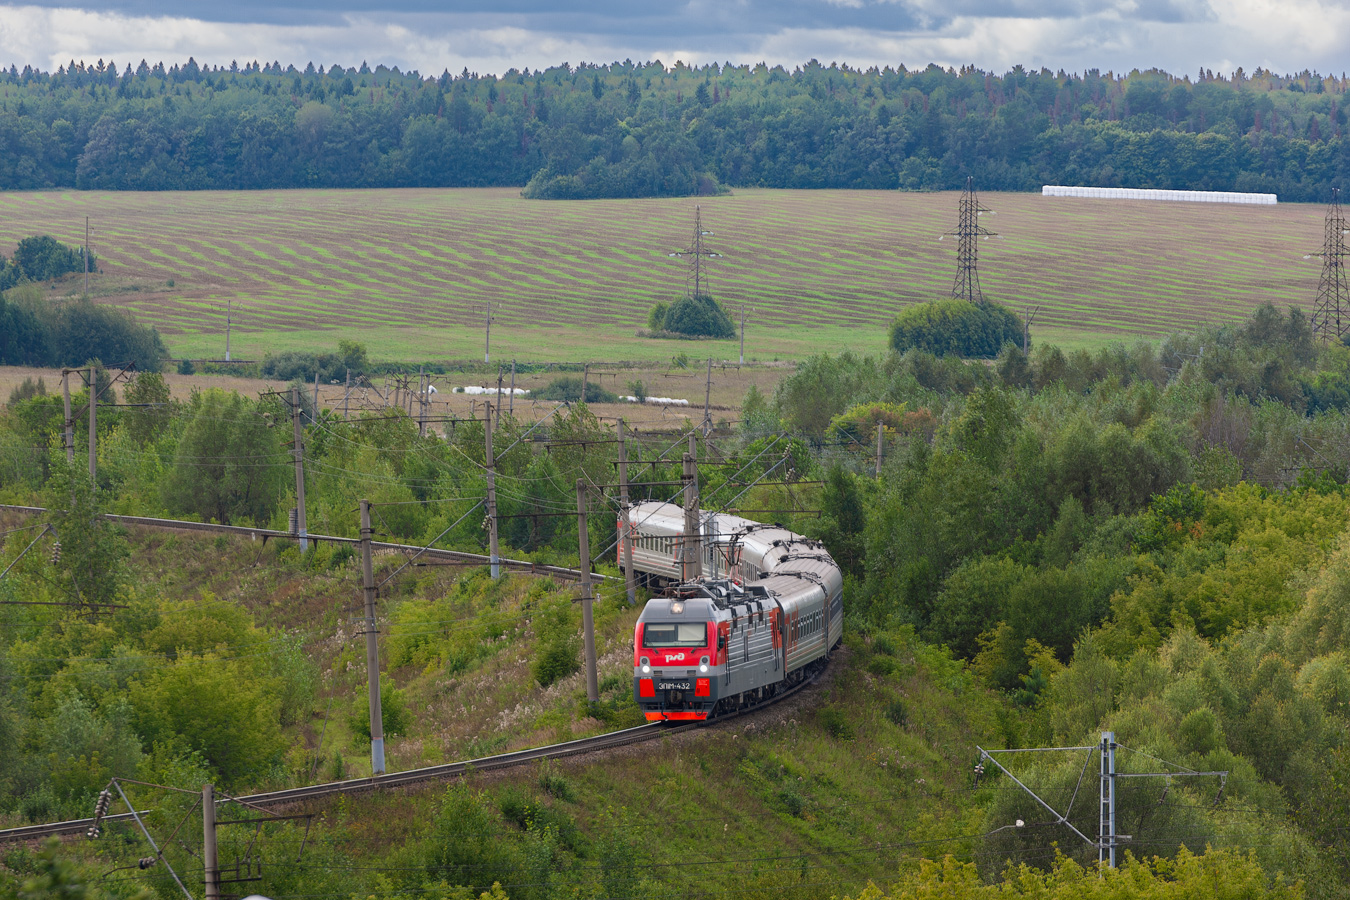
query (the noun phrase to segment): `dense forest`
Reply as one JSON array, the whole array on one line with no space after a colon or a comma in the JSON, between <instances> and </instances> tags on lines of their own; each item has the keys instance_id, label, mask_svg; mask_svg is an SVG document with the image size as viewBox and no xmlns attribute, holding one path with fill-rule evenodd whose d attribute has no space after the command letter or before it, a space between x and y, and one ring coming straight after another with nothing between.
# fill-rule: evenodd
<instances>
[{"instance_id":1,"label":"dense forest","mask_svg":"<svg viewBox=\"0 0 1350 900\"><path fill-rule=\"evenodd\" d=\"M527 196L545 198L687 195L731 187L957 189L969 175L985 190L1035 190L1045 183L1160 188L1276 192L1282 200L1319 201L1343 181L1350 157L1350 137L1344 136L1346 79L1310 73L1281 77L1265 70L1178 77L1160 71L1074 74L1017 68L1000 75L975 69L851 68L812 61L801 67L614 63L484 75L426 77L393 69L239 64L221 67L70 63L54 72L0 68L0 187L140 190L430 186L524 186Z\"/></svg>"},{"instance_id":2,"label":"dense forest","mask_svg":"<svg viewBox=\"0 0 1350 900\"><path fill-rule=\"evenodd\" d=\"M1204 883L1206 896L1343 897L1350 880L1344 810L1350 806L1350 472L1350 347L1317 344L1302 313L1265 306L1245 323L1094 352L1008 346L990 366L913 350L876 357L820 356L801 365L770 397L752 391L736 430L699 443L702 504L778 510L795 529L822 539L845 570L847 652L819 701L761 735L712 735L698 762L644 753L598 765L379 801L399 839L373 838L358 806L325 813L320 866L293 864L302 826L280 825L267 893L472 897L500 882L509 897L688 896L706 872L671 865L694 854L757 856L747 896L839 897L891 872L894 897L975 897L1003 876L1007 896L1186 896L1184 885ZM160 375L140 374L99 420L97 483L60 450L61 400L32 390L16 395L0 418L0 500L51 508L45 521L7 520L0 600L45 604L0 606L0 739L21 752L0 755L0 818L43 821L82 816L111 775L195 788L208 778L234 791L360 774L365 674L351 629L357 570L349 548L128 534L93 517L95 510L283 526L294 498L283 403L214 389L172 402ZM619 590L597 604L603 702L587 706L577 670L579 615L567 586L520 577L494 584L484 571L404 570L399 555L380 561L387 728L395 768L481 755L519 739L542 742L631 723L631 616ZM375 500L378 533L414 543L482 550L483 423L423 436L408 416L393 410L350 420L322 413L303 429L310 532L353 536L357 498ZM1119 799L1119 830L1134 835L1131 854L1162 860L1098 885L1095 849L1052 820L1005 777L971 782L972 748L1092 744L1101 729L1117 732L1125 772L1155 771L1159 761L1228 777L1131 781ZM613 431L579 403L536 431L503 416L497 471L502 538L512 555L572 565L577 560L574 483L612 481ZM629 449L649 483L634 494L662 498L680 473L667 436ZM1021 770L1047 794L1066 802L1081 774L1079 757L1058 756ZM763 834L809 847L855 848L813 863L787 855L788 874L764 858ZM871 851L873 835L929 856L955 855L928 867L891 869ZM135 863L135 836L79 850L99 870ZM652 830L652 795L688 827L663 830L661 848L633 838ZM26 855L5 864L25 877L54 878L54 858ZM597 559L613 544L614 516L593 515L590 536ZM1096 802L1080 802L1069 820L1095 834ZM46 521L61 540L18 559ZM873 434L883 425L885 460L876 476Z\"/></svg>"}]
</instances>

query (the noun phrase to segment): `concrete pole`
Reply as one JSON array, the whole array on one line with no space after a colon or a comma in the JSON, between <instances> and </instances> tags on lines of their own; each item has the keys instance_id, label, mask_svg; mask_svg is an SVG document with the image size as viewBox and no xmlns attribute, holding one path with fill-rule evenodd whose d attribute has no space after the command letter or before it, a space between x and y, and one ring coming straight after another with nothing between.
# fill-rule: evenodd
<instances>
[{"instance_id":1,"label":"concrete pole","mask_svg":"<svg viewBox=\"0 0 1350 900\"><path fill-rule=\"evenodd\" d=\"M292 387L291 397L293 432L293 455L295 471L297 506L297 528L301 553L305 552L308 547L305 493L305 483L303 463L303 453L300 394L299 387Z\"/></svg>"},{"instance_id":2,"label":"concrete pole","mask_svg":"<svg viewBox=\"0 0 1350 900\"><path fill-rule=\"evenodd\" d=\"M63 369L62 378L64 409L64 426L63 437L66 453L67 463L73 465L74 456L73 427L69 382L70 369Z\"/></svg>"},{"instance_id":3,"label":"concrete pole","mask_svg":"<svg viewBox=\"0 0 1350 900\"><path fill-rule=\"evenodd\" d=\"M493 429L492 406L491 402L485 402L485 415L487 498L487 511L489 523L489 547L490 573L493 580L500 578L497 508L495 485L495 460L493 446Z\"/></svg>"},{"instance_id":4,"label":"concrete pole","mask_svg":"<svg viewBox=\"0 0 1350 900\"><path fill-rule=\"evenodd\" d=\"M581 601L582 605L587 692L588 701L593 704L599 701L592 602L591 559L587 521L585 480L580 478L576 481L579 541Z\"/></svg>"},{"instance_id":5,"label":"concrete pole","mask_svg":"<svg viewBox=\"0 0 1350 900\"><path fill-rule=\"evenodd\" d=\"M316 370L314 381L313 400L311 416L311 424L317 424L317 417L319 410L319 373L317 369Z\"/></svg>"},{"instance_id":6,"label":"concrete pole","mask_svg":"<svg viewBox=\"0 0 1350 900\"><path fill-rule=\"evenodd\" d=\"M740 312L740 349L739 364L744 366L745 326L745 307L743 303Z\"/></svg>"},{"instance_id":7,"label":"concrete pole","mask_svg":"<svg viewBox=\"0 0 1350 900\"><path fill-rule=\"evenodd\" d=\"M217 837L216 830L214 789L212 784L205 784L202 789L203 829L204 842L203 847L204 879L205 900L219 900L220 894Z\"/></svg>"},{"instance_id":8,"label":"concrete pole","mask_svg":"<svg viewBox=\"0 0 1350 900\"><path fill-rule=\"evenodd\" d=\"M508 415L513 418L513 412L516 376L516 361L513 359L511 370L510 392L508 399Z\"/></svg>"},{"instance_id":9,"label":"concrete pole","mask_svg":"<svg viewBox=\"0 0 1350 900\"><path fill-rule=\"evenodd\" d=\"M712 357L708 358L705 398L705 404L703 428L705 439L711 431L710 402Z\"/></svg>"},{"instance_id":10,"label":"concrete pole","mask_svg":"<svg viewBox=\"0 0 1350 900\"><path fill-rule=\"evenodd\" d=\"M497 383L496 400L494 428L500 428L501 395L503 389L504 373L501 367L499 368Z\"/></svg>"},{"instance_id":11,"label":"concrete pole","mask_svg":"<svg viewBox=\"0 0 1350 900\"><path fill-rule=\"evenodd\" d=\"M702 576L701 537L697 473L695 458L691 453L686 453L683 458L684 469L682 479L684 483L684 528L681 572L684 583L698 580Z\"/></svg>"},{"instance_id":12,"label":"concrete pole","mask_svg":"<svg viewBox=\"0 0 1350 900\"><path fill-rule=\"evenodd\" d=\"M88 392L89 400L89 428L88 451L88 465L91 482L96 483L96 469L97 465L96 448L97 408L96 367L89 366L89 388Z\"/></svg>"},{"instance_id":13,"label":"concrete pole","mask_svg":"<svg viewBox=\"0 0 1350 900\"><path fill-rule=\"evenodd\" d=\"M344 421L349 420L349 401L351 385L351 377L350 368L346 368L343 410Z\"/></svg>"},{"instance_id":14,"label":"concrete pole","mask_svg":"<svg viewBox=\"0 0 1350 900\"><path fill-rule=\"evenodd\" d=\"M368 691L370 722L372 773L376 775L385 774L384 741L380 692L380 672L376 617L376 591L373 574L372 553L372 532L369 500L360 500L362 561Z\"/></svg>"},{"instance_id":15,"label":"concrete pole","mask_svg":"<svg viewBox=\"0 0 1350 900\"><path fill-rule=\"evenodd\" d=\"M425 437L426 431L427 386L424 365L419 371L419 437Z\"/></svg>"},{"instance_id":16,"label":"concrete pole","mask_svg":"<svg viewBox=\"0 0 1350 900\"><path fill-rule=\"evenodd\" d=\"M632 558L632 544L634 533L630 520L630 501L629 496L625 425L624 419L620 418L618 424L618 470L620 489L620 545L622 549L621 565L624 569L627 598L630 606L636 604L636 580Z\"/></svg>"}]
</instances>

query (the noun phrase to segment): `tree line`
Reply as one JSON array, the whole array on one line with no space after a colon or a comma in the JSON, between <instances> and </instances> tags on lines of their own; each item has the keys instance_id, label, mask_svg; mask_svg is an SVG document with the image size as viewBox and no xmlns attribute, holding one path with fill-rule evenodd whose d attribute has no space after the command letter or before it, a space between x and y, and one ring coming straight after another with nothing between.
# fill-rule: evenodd
<instances>
[{"instance_id":1,"label":"tree line","mask_svg":"<svg viewBox=\"0 0 1350 900\"><path fill-rule=\"evenodd\" d=\"M813 60L800 67L632 63L561 65L542 70L432 77L394 69L236 64L225 67L102 63L72 63L55 71L0 69L0 187L137 190L430 186L524 186L526 196L545 198L664 196L710 193L724 186L792 188L955 189L970 175L986 190L1034 190L1044 183L1273 192L1288 200L1319 201L1343 184L1350 148L1344 133L1346 79L1311 72L1281 77L1264 70L1179 77L1157 70L1127 74L1014 69L1001 74L975 69L826 66Z\"/></svg>"}]
</instances>

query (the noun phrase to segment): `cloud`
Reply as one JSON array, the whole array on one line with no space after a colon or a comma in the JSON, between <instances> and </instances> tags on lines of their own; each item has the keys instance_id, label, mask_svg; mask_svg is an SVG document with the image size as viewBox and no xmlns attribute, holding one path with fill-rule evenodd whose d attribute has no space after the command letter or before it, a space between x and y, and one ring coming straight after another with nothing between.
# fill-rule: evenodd
<instances>
[{"instance_id":1,"label":"cloud","mask_svg":"<svg viewBox=\"0 0 1350 900\"><path fill-rule=\"evenodd\" d=\"M377 13L367 9L371 0L286 0L271 5L258 0L210 4L202 0L124 0L116 5L85 8L51 5L0 6L0 63L54 68L71 60L115 59L119 63L197 61L222 65L253 60L352 66L365 61L435 74L445 70L501 74L508 69L618 60L798 64L812 58L858 65L973 65L1001 72L1015 64L1073 71L1160 67L1181 75L1205 67L1221 72L1261 66L1279 71L1338 70L1344 65L1337 41L1350 25L1350 13L1336 0L877 0L680 0L659 4L644 0L596 0L590 3L513 0L396 0Z\"/></svg>"}]
</instances>

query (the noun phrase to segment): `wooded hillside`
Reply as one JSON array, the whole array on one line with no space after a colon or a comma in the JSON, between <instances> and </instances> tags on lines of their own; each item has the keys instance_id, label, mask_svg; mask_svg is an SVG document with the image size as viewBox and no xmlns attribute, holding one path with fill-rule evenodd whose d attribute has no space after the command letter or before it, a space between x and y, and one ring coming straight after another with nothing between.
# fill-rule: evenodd
<instances>
[{"instance_id":1,"label":"wooded hillside","mask_svg":"<svg viewBox=\"0 0 1350 900\"><path fill-rule=\"evenodd\" d=\"M1345 78L1235 71L1228 79L1203 70L1195 81L1161 72L1067 74L1015 68L1001 75L979 70L826 67L813 60L801 68L635 63L563 65L542 71L427 76L386 69L245 64L228 68L73 63L54 72L0 70L0 187L169 190L385 186L526 186L526 195L543 198L689 195L729 186L943 189L959 188L968 174L985 190L1034 190L1044 183L1277 192L1282 200L1319 201L1341 180L1350 149L1342 135Z\"/></svg>"}]
</instances>

